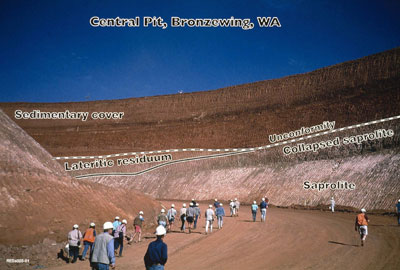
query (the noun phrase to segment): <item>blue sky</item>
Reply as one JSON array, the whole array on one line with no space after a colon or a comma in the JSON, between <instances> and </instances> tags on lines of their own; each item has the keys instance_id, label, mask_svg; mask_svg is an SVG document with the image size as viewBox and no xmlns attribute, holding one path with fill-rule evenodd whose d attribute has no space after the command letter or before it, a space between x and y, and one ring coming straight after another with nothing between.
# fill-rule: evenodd
<instances>
[{"instance_id":1,"label":"blue sky","mask_svg":"<svg viewBox=\"0 0 400 270\"><path fill-rule=\"evenodd\" d=\"M346 0L328 1L324 0L284 1L273 0L253 1L176 1L33 1L1 0L0 5L0 68L1 102L58 102L115 99L149 96L218 89L222 87L275 78L301 73L394 48L400 46L400 1L350 1ZM281 28L255 28L247 31L237 28L151 28L93 28L88 22L92 16L107 18L119 17L130 18L148 16L161 16L169 25L171 15L183 18L250 18L255 24L257 16L277 16L282 24Z\"/></svg>"}]
</instances>

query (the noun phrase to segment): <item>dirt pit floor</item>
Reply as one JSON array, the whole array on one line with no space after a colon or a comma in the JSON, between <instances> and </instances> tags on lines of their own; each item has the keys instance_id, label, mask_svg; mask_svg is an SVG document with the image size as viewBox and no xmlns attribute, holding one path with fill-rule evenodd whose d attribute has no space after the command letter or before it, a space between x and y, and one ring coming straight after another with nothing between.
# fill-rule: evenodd
<instances>
[{"instance_id":1,"label":"dirt pit floor","mask_svg":"<svg viewBox=\"0 0 400 270\"><path fill-rule=\"evenodd\" d=\"M215 220L213 233L205 235L205 222L204 213L207 208L207 204L200 204L202 215L199 221L197 229L190 234L180 232L180 221L176 222L172 232L167 234L164 240L168 247L168 261L164 269L179 270L190 270L254 269L400 269L400 228L393 217L377 216L370 216L369 234L364 247L360 247L360 237L354 229L355 214L273 208L268 209L266 223L260 222L260 212L257 213L257 222L252 222L250 206L241 206L238 217L225 216L223 228L218 230ZM155 239L148 236L140 242L129 245L125 244L122 258L116 257L116 269L120 270L145 269L143 259L149 243ZM66 264L46 269L66 270L73 269L90 269L88 261L78 261L74 264ZM174 202L179 213L182 202ZM172 201L162 201L168 209ZM225 206L225 212L229 216L229 207ZM33 269L31 265L26 269Z\"/></svg>"}]
</instances>

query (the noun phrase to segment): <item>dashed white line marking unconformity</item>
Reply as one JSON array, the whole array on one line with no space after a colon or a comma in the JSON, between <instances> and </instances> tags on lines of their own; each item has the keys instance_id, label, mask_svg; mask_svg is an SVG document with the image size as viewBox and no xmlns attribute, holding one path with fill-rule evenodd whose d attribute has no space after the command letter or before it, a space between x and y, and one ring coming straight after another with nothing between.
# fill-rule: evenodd
<instances>
[{"instance_id":1,"label":"dashed white line marking unconformity","mask_svg":"<svg viewBox=\"0 0 400 270\"><path fill-rule=\"evenodd\" d=\"M289 139L285 141L280 142L263 146L247 148L235 148L215 149L193 148L175 149L161 150L145 151L125 153L111 154L107 155L93 156L84 156L62 157L54 157L53 160L83 159L108 158L112 157L127 156L142 154L164 153L177 152L253 152L257 150L261 150L270 148L281 145L300 141L329 134L337 132L366 126L384 122L400 119L400 115L391 117L355 125L340 128L332 130L309 135L295 139Z\"/></svg>"}]
</instances>

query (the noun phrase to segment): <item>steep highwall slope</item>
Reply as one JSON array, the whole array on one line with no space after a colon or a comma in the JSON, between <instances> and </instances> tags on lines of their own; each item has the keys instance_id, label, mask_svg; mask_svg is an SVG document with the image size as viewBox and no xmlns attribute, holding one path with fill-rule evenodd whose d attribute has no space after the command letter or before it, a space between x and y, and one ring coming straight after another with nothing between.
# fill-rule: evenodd
<instances>
[{"instance_id":1,"label":"steep highwall slope","mask_svg":"<svg viewBox=\"0 0 400 270\"><path fill-rule=\"evenodd\" d=\"M359 144L343 145L329 149L321 150L315 153L299 154L291 156L285 156L282 152L282 146L241 155L187 162L168 166L137 176L113 176L91 177L90 180L116 187L133 187L156 198L189 200L194 197L203 200L209 200L215 198L226 201L237 197L242 202L250 203L266 195L274 205L287 206L295 204L314 206L321 204L329 204L332 195L335 199L337 204L359 208L394 210L394 205L400 197L400 119L396 123L378 125L373 128L360 128L350 132L336 133L335 136L343 137L367 133L379 128L392 128L397 135L378 141L370 141ZM325 189L321 191L304 189L303 183L307 181L315 183L335 183L342 181L355 184L355 190L337 190ZM333 135L323 137L317 140L311 139L304 142L309 143L333 138Z\"/></svg>"},{"instance_id":2,"label":"steep highwall slope","mask_svg":"<svg viewBox=\"0 0 400 270\"><path fill-rule=\"evenodd\" d=\"M337 128L400 114L400 47L378 54L320 69L309 73L230 87L212 91L119 100L71 103L1 103L0 107L49 152L54 156L97 155L136 151L196 147L207 148L246 147L264 145L268 143L268 135L297 129L303 126L311 126L328 120L336 122ZM104 111L125 112L123 118L119 120L15 120L14 115L15 109L30 112L34 110L51 111L99 112Z\"/></svg>"},{"instance_id":3,"label":"steep highwall slope","mask_svg":"<svg viewBox=\"0 0 400 270\"><path fill-rule=\"evenodd\" d=\"M115 189L101 185L74 179L64 172L61 166L53 160L50 154L45 150L0 110L0 197L0 229L4 232L0 236L0 243L4 245L27 245L37 243L46 238L58 241L66 241L66 235L76 222L85 229L91 221L97 223L100 230L103 223L118 215L129 220L129 225L139 210L144 210L149 218L153 217L159 204L148 197L137 192L124 189Z\"/></svg>"},{"instance_id":4,"label":"steep highwall slope","mask_svg":"<svg viewBox=\"0 0 400 270\"><path fill-rule=\"evenodd\" d=\"M303 74L220 89L214 91L121 100L69 103L36 104L32 103L4 103L0 105L9 116L13 118L15 110L30 111L34 110L51 111L99 112L104 111L125 112L121 120L21 120L15 121L54 156L67 156L100 155L118 153L167 149L196 148L231 148L254 147L270 144L268 136L320 124L324 121L335 121L335 129L400 115L400 47L385 52ZM225 200L237 197L243 201L248 202L266 195L277 205L303 204L312 205L327 203L330 196L335 195L338 204L359 207L391 209L400 195L399 146L400 123L398 119L303 141L309 143L332 138L368 133L380 128L394 130L394 137L341 146L310 153L285 156L280 147L234 156L193 161L163 167L138 176L107 176L86 178L92 181L115 187L134 188L158 198L179 199L211 199L215 197ZM303 189L303 181L324 182L348 181L356 184L355 191L309 191ZM111 168L72 171L73 176L89 173L125 173L146 169L155 164L135 164L128 166L115 166ZM173 160L208 154L207 152L173 152ZM59 160L63 164L66 160Z\"/></svg>"}]
</instances>

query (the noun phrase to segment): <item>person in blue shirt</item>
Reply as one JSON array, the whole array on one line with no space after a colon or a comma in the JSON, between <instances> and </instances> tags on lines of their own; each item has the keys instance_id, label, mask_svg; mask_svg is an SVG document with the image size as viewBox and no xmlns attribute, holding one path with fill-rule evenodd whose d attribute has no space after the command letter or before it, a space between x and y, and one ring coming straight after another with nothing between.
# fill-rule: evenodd
<instances>
[{"instance_id":1,"label":"person in blue shirt","mask_svg":"<svg viewBox=\"0 0 400 270\"><path fill-rule=\"evenodd\" d=\"M120 219L117 215L115 218L115 221L111 224L113 224L113 228L114 232L113 233L115 232L118 227L118 226L122 224L120 221Z\"/></svg>"},{"instance_id":2,"label":"person in blue shirt","mask_svg":"<svg viewBox=\"0 0 400 270\"><path fill-rule=\"evenodd\" d=\"M266 218L266 212L268 205L268 203L267 203L265 198L262 198L262 200L259 206L260 207L261 217L261 222L265 222Z\"/></svg>"},{"instance_id":3,"label":"person in blue shirt","mask_svg":"<svg viewBox=\"0 0 400 270\"><path fill-rule=\"evenodd\" d=\"M258 208L257 202L255 200L251 206L252 215L253 221L254 222L256 221L256 217Z\"/></svg>"},{"instance_id":4,"label":"person in blue shirt","mask_svg":"<svg viewBox=\"0 0 400 270\"><path fill-rule=\"evenodd\" d=\"M223 225L223 216L225 216L225 212L223 206L223 204L221 203L219 203L219 207L217 208L216 209L216 214L218 222L218 228L221 229Z\"/></svg>"},{"instance_id":5,"label":"person in blue shirt","mask_svg":"<svg viewBox=\"0 0 400 270\"><path fill-rule=\"evenodd\" d=\"M397 204L396 205L397 214L398 222L399 227L400 225L400 199L399 199Z\"/></svg>"},{"instance_id":6,"label":"person in blue shirt","mask_svg":"<svg viewBox=\"0 0 400 270\"><path fill-rule=\"evenodd\" d=\"M166 233L166 229L161 225L156 228L156 232L157 240L154 241L149 244L147 251L144 257L144 261L146 269L147 270L164 270L164 266L166 263L168 258L167 251L167 246L163 241L163 239Z\"/></svg>"},{"instance_id":7,"label":"person in blue shirt","mask_svg":"<svg viewBox=\"0 0 400 270\"><path fill-rule=\"evenodd\" d=\"M219 203L217 199L214 200L214 206L216 210L219 206Z\"/></svg>"}]
</instances>

